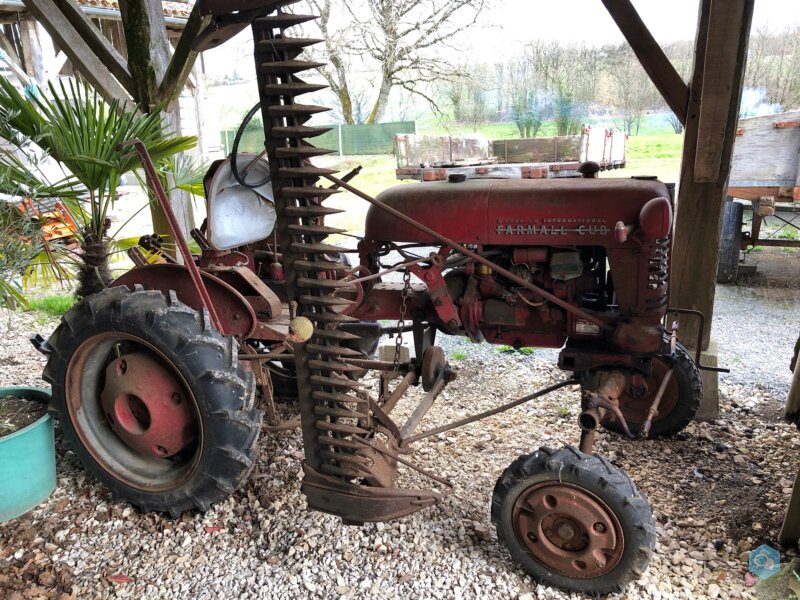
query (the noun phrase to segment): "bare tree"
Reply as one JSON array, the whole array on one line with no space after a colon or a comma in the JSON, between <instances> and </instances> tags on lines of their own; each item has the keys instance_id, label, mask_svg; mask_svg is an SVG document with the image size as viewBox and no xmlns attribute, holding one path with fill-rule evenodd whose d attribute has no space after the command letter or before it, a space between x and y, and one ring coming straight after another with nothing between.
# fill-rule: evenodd
<instances>
[{"instance_id":1,"label":"bare tree","mask_svg":"<svg viewBox=\"0 0 800 600\"><path fill-rule=\"evenodd\" d=\"M435 53L441 47L451 43L456 35L475 24L486 0L305 0L321 17L318 22L319 30L325 42L326 59L331 65L319 70L337 96L345 123L354 123L349 79L355 60L364 62L366 67L377 72L374 98L366 123L377 123L383 118L391 90L397 86L424 98L436 108L435 102L429 92L429 87L457 74L456 70Z\"/></svg>"},{"instance_id":2,"label":"bare tree","mask_svg":"<svg viewBox=\"0 0 800 600\"><path fill-rule=\"evenodd\" d=\"M663 47L665 53L668 58L675 69L684 81L688 83L692 74L694 63L694 42L687 40L682 40L669 43ZM676 134L683 133L683 125L678 118L667 105L663 98L659 97L657 99L659 107L664 110L665 118Z\"/></svg>"},{"instance_id":3,"label":"bare tree","mask_svg":"<svg viewBox=\"0 0 800 600\"><path fill-rule=\"evenodd\" d=\"M604 48L606 71L611 83L609 96L605 98L606 103L614 108L617 113L620 127L625 132L632 135L638 134L643 114L657 105L659 96L653 85L627 43L619 46L608 46Z\"/></svg>"},{"instance_id":4,"label":"bare tree","mask_svg":"<svg viewBox=\"0 0 800 600\"><path fill-rule=\"evenodd\" d=\"M469 124L474 127L486 120L488 115L487 102L487 93L493 86L493 73L490 68L482 64L460 65L456 70L459 75L445 82L444 87L444 95L452 108L453 118L456 123Z\"/></svg>"},{"instance_id":5,"label":"bare tree","mask_svg":"<svg viewBox=\"0 0 800 600\"><path fill-rule=\"evenodd\" d=\"M583 119L588 115L588 107L594 101L597 91L597 80L600 69L600 55L596 49L585 45L563 45L558 42L549 42L535 41L526 45L524 56L531 73L530 80L541 106L547 106L548 111L555 120L558 136L579 133ZM548 104L542 104L541 99L543 95L548 99Z\"/></svg>"},{"instance_id":6,"label":"bare tree","mask_svg":"<svg viewBox=\"0 0 800 600\"><path fill-rule=\"evenodd\" d=\"M777 104L784 110L790 110L800 106L800 25L796 24L783 30L773 33L766 27L758 29L751 34L745 81L745 86L763 90L765 95L764 100L766 104Z\"/></svg>"},{"instance_id":7,"label":"bare tree","mask_svg":"<svg viewBox=\"0 0 800 600\"><path fill-rule=\"evenodd\" d=\"M678 117L672 111L668 111L670 112L665 113L667 121L673 129L676 134L679 134L683 132L683 125L680 121Z\"/></svg>"}]
</instances>

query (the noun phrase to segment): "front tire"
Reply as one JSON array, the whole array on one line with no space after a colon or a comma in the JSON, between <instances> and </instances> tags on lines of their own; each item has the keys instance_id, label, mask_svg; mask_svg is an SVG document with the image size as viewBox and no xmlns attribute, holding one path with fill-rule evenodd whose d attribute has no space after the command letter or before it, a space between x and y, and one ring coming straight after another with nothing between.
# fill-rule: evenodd
<instances>
[{"instance_id":1,"label":"front tire","mask_svg":"<svg viewBox=\"0 0 800 600\"><path fill-rule=\"evenodd\" d=\"M179 302L172 291L167 299L161 292L123 287L109 288L74 305L48 341L52 351L42 377L52 385L53 404L62 427L65 446L77 453L87 472L118 496L145 511L163 511L175 516L190 508L204 510L231 494L246 481L254 463L262 413L253 407L255 385L252 373L245 372L238 363L238 343L213 329L205 312L200 313Z\"/></svg>"},{"instance_id":2,"label":"front tire","mask_svg":"<svg viewBox=\"0 0 800 600\"><path fill-rule=\"evenodd\" d=\"M559 450L544 448L519 458L507 468L497 482L493 492L491 518L497 529L498 540L507 548L513 559L538 582L574 592L596 595L622 591L629 582L639 578L646 569L652 556L656 538L651 509L644 495L639 492L629 476L599 456L585 454L569 446Z\"/></svg>"}]
</instances>

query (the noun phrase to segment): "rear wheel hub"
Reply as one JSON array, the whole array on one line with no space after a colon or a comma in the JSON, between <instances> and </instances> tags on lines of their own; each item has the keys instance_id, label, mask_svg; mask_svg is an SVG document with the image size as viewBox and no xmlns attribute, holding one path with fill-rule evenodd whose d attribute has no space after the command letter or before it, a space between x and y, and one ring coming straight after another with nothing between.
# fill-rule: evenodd
<instances>
[{"instance_id":1,"label":"rear wheel hub","mask_svg":"<svg viewBox=\"0 0 800 600\"><path fill-rule=\"evenodd\" d=\"M102 407L111 429L127 446L142 455L164 458L174 456L194 441L194 411L184 396L181 383L166 369L147 353L135 352L117 358L108 365L105 372L105 385L101 394Z\"/></svg>"}]
</instances>

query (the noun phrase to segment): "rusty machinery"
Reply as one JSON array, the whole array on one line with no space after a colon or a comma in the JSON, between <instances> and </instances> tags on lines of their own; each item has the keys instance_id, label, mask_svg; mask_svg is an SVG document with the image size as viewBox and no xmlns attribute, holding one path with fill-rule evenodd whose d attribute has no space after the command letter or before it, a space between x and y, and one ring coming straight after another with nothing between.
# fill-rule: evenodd
<instances>
[{"instance_id":1,"label":"rusty machinery","mask_svg":"<svg viewBox=\"0 0 800 600\"><path fill-rule=\"evenodd\" d=\"M676 340L676 326L663 327L668 308L672 203L669 187L656 180L595 179L589 164L578 179L449 181L393 187L373 199L330 170L313 165L314 157L329 152L308 142L328 129L307 124L311 116L327 108L299 103L297 97L326 87L302 80L301 74L322 65L304 59L301 52L318 41L286 32L316 17L286 11L292 1L207 0L204 8L213 24L199 36L198 49L213 47L247 26L252 28L265 143L264 156L238 154L214 164L206 179L208 224L192 233L203 255L191 256L142 144L130 143L120 151L141 153L147 176L173 228L182 260L150 265L136 249L131 254L137 266L104 291L77 304L40 349L50 355L43 377L51 383L66 442L79 456L88 471L120 496L143 509L177 513L194 508L203 510L232 493L250 474L260 432L301 427L305 456L302 488L310 508L338 515L349 525L394 519L437 504L453 490L450 482L414 463L413 446L434 435L498 413L569 385L581 388L580 448L540 449L517 460L498 478L490 509L501 543L537 581L594 594L620 589L646 569L656 540L651 509L630 478L591 450L597 425L634 437L673 434L690 423L703 393L697 362ZM472 417L420 431L425 415L454 376L442 350L434 344L437 331L496 344L561 348L559 367L570 375L558 384ZM325 206L325 199L344 188L372 204L354 261L342 258L353 250L326 243L325 237L343 232L324 223L325 217L341 211ZM416 358L404 360L398 346L391 361L374 360L370 354L378 337L412 332ZM274 399L276 389L298 398L299 418L283 421ZM401 422L395 409L411 387L423 387L420 402ZM399 470L426 483L416 488L397 485ZM359 380L368 370L380 373L375 390Z\"/></svg>"}]
</instances>

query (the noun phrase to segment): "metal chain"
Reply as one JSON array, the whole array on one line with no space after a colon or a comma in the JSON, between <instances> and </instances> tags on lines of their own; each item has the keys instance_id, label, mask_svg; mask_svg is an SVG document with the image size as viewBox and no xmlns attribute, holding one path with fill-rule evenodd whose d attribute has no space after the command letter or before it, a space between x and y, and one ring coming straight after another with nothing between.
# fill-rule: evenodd
<instances>
[{"instance_id":1,"label":"metal chain","mask_svg":"<svg viewBox=\"0 0 800 600\"><path fill-rule=\"evenodd\" d=\"M403 273L403 289L401 293L401 302L399 316L397 326L398 331L395 336L395 349L393 363L393 372L395 375L398 373L401 348L402 344L402 332L404 328L404 319L407 309L406 303L411 291L411 286L410 281L411 275L410 271L406 269Z\"/></svg>"}]
</instances>

